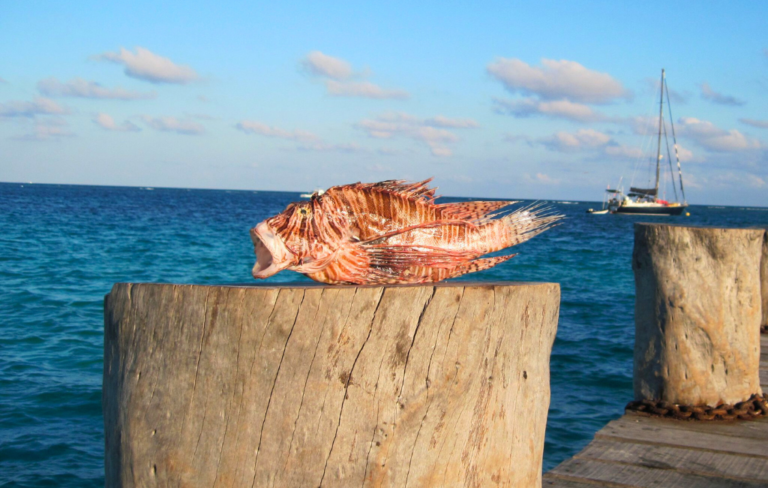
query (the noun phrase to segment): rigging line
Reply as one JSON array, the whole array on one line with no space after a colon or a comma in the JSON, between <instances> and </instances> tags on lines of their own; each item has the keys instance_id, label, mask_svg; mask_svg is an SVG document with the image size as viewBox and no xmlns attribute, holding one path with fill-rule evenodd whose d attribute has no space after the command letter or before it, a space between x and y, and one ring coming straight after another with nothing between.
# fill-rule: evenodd
<instances>
[{"instance_id":1,"label":"rigging line","mask_svg":"<svg viewBox=\"0 0 768 488\"><path fill-rule=\"evenodd\" d=\"M673 119L669 94L668 87L665 83L666 94L668 103L667 104L669 114L674 146L676 157L678 172L679 179L683 203L687 202L684 191L682 173L676 138Z\"/></svg>"},{"instance_id":2,"label":"rigging line","mask_svg":"<svg viewBox=\"0 0 768 488\"><path fill-rule=\"evenodd\" d=\"M675 197L675 201L678 201L678 196L675 183L674 176L674 171L671 158L671 155L666 127L666 123L664 123L664 138L666 146L668 157L669 166L671 182Z\"/></svg>"},{"instance_id":3,"label":"rigging line","mask_svg":"<svg viewBox=\"0 0 768 488\"><path fill-rule=\"evenodd\" d=\"M659 116L658 143L657 147L656 160L656 177L655 188L658 196L659 182L660 170L661 148L661 143L663 119L663 105L664 97L665 75L665 71L666 70L662 69L661 76L661 82Z\"/></svg>"}]
</instances>

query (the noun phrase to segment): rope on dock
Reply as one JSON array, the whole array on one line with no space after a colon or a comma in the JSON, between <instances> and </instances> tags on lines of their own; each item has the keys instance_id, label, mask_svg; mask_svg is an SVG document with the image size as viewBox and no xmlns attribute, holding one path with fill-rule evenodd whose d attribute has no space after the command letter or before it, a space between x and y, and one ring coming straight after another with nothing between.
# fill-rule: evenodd
<instances>
[{"instance_id":1,"label":"rope on dock","mask_svg":"<svg viewBox=\"0 0 768 488\"><path fill-rule=\"evenodd\" d=\"M731 405L727 404L721 404L717 406L695 406L674 404L666 401L653 401L649 400L631 401L624 409L641 415L676 419L681 420L752 420L762 416L768 415L768 396L764 395L753 394L748 400Z\"/></svg>"}]
</instances>

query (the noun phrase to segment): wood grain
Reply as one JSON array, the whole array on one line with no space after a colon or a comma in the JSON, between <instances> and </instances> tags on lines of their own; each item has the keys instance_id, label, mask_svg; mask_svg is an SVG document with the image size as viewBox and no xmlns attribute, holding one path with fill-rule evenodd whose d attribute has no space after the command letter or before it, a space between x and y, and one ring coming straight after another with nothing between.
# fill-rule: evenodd
<instances>
[{"instance_id":1,"label":"wood grain","mask_svg":"<svg viewBox=\"0 0 768 488\"><path fill-rule=\"evenodd\" d=\"M687 488L748 487L768 487L768 418L746 421L682 421L641 416L631 412L606 425L583 450L544 475L543 486L553 488L683 487ZM749 232L737 231L730 235L722 229L692 229L684 240L695 237L684 246L670 246L670 233L678 232L671 226L646 226L644 239L657 240L651 247L665 240L667 249L659 248L650 263L643 255L633 264L636 274L640 271L644 297L636 306L645 308L635 318L645 322L663 308L673 316L661 314L657 317L657 330L638 324L637 340L644 342L635 351L642 351L640 366L649 366L648 358L656 357L659 376L669 375L675 361L686 368L698 360L690 354L692 347L707 345L705 341L687 341L692 332L691 325L713 316L712 324L703 324L709 335L709 345L718 347L699 355L699 359L714 352L726 356L753 354L760 364L750 363L746 376L757 374L763 392L768 384L768 335L756 333L757 321L751 319L737 323L722 314L706 314L715 309L727 312L735 304L723 305L727 298L702 292L720 287L713 278L709 284L694 284L694 288L688 288L681 276L709 272L729 280L722 267L727 258L716 264L720 269L703 270L697 261L711 259L713 251L731 252L720 245L729 239L741 248L733 251L748 256L730 271L742 269L746 262L756 265ZM690 393L692 383L669 381L668 377L654 379L641 370L647 385L666 381L664 388L687 387ZM758 295L753 285L752 292L741 298L744 311L754 310ZM743 280L755 273L753 269L738 277L730 293L751 288ZM730 343L717 339L724 333L743 333L747 339ZM766 292L765 273L767 240L762 240L762 291ZM668 302L655 311L648 309L655 296ZM725 383L715 375L709 379L722 389ZM681 315L686 308L693 317L690 321ZM660 292L648 292L658 285ZM714 307L704 301L719 302Z\"/></svg>"},{"instance_id":2,"label":"wood grain","mask_svg":"<svg viewBox=\"0 0 768 488\"><path fill-rule=\"evenodd\" d=\"M716 405L721 402L733 404L762 393L758 373L760 358L760 324L762 317L760 268L765 230L759 229L708 228L655 224L636 224L632 264L635 276L636 292L635 311L634 384L635 400L660 400L687 405Z\"/></svg>"},{"instance_id":3,"label":"wood grain","mask_svg":"<svg viewBox=\"0 0 768 488\"><path fill-rule=\"evenodd\" d=\"M473 486L539 486L549 392L549 358L558 320L559 286L552 284L454 284L402 287L255 287L131 284L117 284L105 299L105 359L103 401L105 425L106 486Z\"/></svg>"}]
</instances>

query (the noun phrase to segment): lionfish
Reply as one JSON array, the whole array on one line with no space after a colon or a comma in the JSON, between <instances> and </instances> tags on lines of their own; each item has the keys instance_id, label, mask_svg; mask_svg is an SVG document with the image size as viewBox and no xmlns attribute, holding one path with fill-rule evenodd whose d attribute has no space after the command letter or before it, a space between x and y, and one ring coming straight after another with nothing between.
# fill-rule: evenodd
<instances>
[{"instance_id":1,"label":"lionfish","mask_svg":"<svg viewBox=\"0 0 768 488\"><path fill-rule=\"evenodd\" d=\"M427 186L431 179L414 183L392 180L375 183L358 183L332 187L323 193L315 192L308 202L292 203L281 213L260 223L250 231L257 260L251 274L258 279L267 278L286 268L301 273L316 281L332 284L383 284L435 282L490 268L511 258L517 254L489 257L482 256L524 242L549 228L563 217L535 205L509 212L508 206L519 202L505 201L476 201L436 204L435 189Z\"/></svg>"}]
</instances>

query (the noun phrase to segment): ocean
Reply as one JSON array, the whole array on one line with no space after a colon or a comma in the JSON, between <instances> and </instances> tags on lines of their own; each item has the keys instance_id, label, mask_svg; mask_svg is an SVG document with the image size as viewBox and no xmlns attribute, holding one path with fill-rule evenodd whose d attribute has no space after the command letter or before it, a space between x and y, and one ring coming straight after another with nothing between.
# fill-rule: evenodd
<instances>
[{"instance_id":1,"label":"ocean","mask_svg":"<svg viewBox=\"0 0 768 488\"><path fill-rule=\"evenodd\" d=\"M254 224L282 210L289 202L300 200L299 193L21 184L0 183L0 438L0 487L103 487L103 422L101 414L103 335L103 298L115 282L163 282L209 284L250 283L254 254L248 231ZM492 269L462 278L472 280L546 281L562 284L560 320L551 360L551 397L544 457L545 471L581 450L603 424L622 415L624 405L632 399L634 284L631 266L634 221L655 221L708 226L743 227L768 224L768 208L691 206L691 217L666 217L589 215L584 212L601 204L553 201L549 204L567 217L563 224L514 249L520 255ZM297 273L282 272L269 280L277 282L309 281Z\"/></svg>"}]
</instances>

